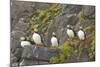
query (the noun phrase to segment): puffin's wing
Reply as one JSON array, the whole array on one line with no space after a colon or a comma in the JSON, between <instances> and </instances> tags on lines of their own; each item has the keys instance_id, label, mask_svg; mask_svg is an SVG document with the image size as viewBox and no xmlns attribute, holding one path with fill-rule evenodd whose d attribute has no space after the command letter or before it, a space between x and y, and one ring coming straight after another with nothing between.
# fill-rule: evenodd
<instances>
[{"instance_id":1,"label":"puffin's wing","mask_svg":"<svg viewBox=\"0 0 100 67\"><path fill-rule=\"evenodd\" d=\"M40 35L42 44L45 46L46 46L44 43L45 39L44 39L43 35Z\"/></svg>"},{"instance_id":2,"label":"puffin's wing","mask_svg":"<svg viewBox=\"0 0 100 67\"><path fill-rule=\"evenodd\" d=\"M30 40L30 42L32 45L35 44L33 40Z\"/></svg>"},{"instance_id":3,"label":"puffin's wing","mask_svg":"<svg viewBox=\"0 0 100 67\"><path fill-rule=\"evenodd\" d=\"M77 34L75 30L73 30L74 34L74 36L77 36Z\"/></svg>"},{"instance_id":4,"label":"puffin's wing","mask_svg":"<svg viewBox=\"0 0 100 67\"><path fill-rule=\"evenodd\" d=\"M60 40L58 37L58 45L59 47Z\"/></svg>"},{"instance_id":5,"label":"puffin's wing","mask_svg":"<svg viewBox=\"0 0 100 67\"><path fill-rule=\"evenodd\" d=\"M35 44L34 40L33 39L33 33L30 41L32 45Z\"/></svg>"},{"instance_id":6,"label":"puffin's wing","mask_svg":"<svg viewBox=\"0 0 100 67\"><path fill-rule=\"evenodd\" d=\"M83 30L84 34L85 40L86 38L86 32L84 31Z\"/></svg>"}]
</instances>

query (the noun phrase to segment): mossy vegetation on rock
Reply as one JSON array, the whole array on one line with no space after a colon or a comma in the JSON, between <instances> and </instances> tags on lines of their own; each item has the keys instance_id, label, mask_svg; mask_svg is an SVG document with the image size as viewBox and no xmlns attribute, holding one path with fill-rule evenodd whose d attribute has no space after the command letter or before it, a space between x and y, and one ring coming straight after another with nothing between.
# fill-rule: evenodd
<instances>
[{"instance_id":1,"label":"mossy vegetation on rock","mask_svg":"<svg viewBox=\"0 0 100 67\"><path fill-rule=\"evenodd\" d=\"M51 57L50 60L51 63L59 63L64 62L64 61L69 59L73 54L73 50L71 46L67 43L65 41L65 43L61 45L58 47L59 53L60 54L56 57Z\"/></svg>"}]
</instances>

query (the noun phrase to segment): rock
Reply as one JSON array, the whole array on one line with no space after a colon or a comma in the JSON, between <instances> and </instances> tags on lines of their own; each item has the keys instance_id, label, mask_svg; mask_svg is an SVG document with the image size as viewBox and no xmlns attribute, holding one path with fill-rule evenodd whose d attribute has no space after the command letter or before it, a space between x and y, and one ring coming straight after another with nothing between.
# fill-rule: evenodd
<instances>
[{"instance_id":1,"label":"rock","mask_svg":"<svg viewBox=\"0 0 100 67\"><path fill-rule=\"evenodd\" d=\"M50 57L55 56L57 56L59 54L55 52L54 51L49 49L50 48L44 47L40 47L38 50L38 59L40 60L49 61Z\"/></svg>"},{"instance_id":2,"label":"rock","mask_svg":"<svg viewBox=\"0 0 100 67\"><path fill-rule=\"evenodd\" d=\"M16 39L17 40L21 39L20 38L20 37L25 36L26 33L22 31L18 30L13 30L11 33L12 38Z\"/></svg>"},{"instance_id":3,"label":"rock","mask_svg":"<svg viewBox=\"0 0 100 67\"><path fill-rule=\"evenodd\" d=\"M49 64L49 63L45 61L41 61L28 59L24 59L23 64L22 62L21 66L25 66L38 65L45 64Z\"/></svg>"},{"instance_id":4,"label":"rock","mask_svg":"<svg viewBox=\"0 0 100 67\"><path fill-rule=\"evenodd\" d=\"M71 16L68 20L68 24L73 25L74 25L78 22L78 18L75 16Z\"/></svg>"},{"instance_id":5,"label":"rock","mask_svg":"<svg viewBox=\"0 0 100 67\"><path fill-rule=\"evenodd\" d=\"M49 62L43 61L39 61L38 64L40 65L49 64Z\"/></svg>"},{"instance_id":6,"label":"rock","mask_svg":"<svg viewBox=\"0 0 100 67\"><path fill-rule=\"evenodd\" d=\"M30 59L36 59L45 61L49 61L50 57L55 56L57 56L59 54L55 52L54 51L49 49L50 48L44 47L39 47L39 48L35 46L25 46L22 54L22 58L23 58L27 59L25 58Z\"/></svg>"},{"instance_id":7,"label":"rock","mask_svg":"<svg viewBox=\"0 0 100 67\"><path fill-rule=\"evenodd\" d=\"M37 65L38 63L39 62L32 60L34 59L27 59L25 58L20 64L20 66L26 66Z\"/></svg>"},{"instance_id":8,"label":"rock","mask_svg":"<svg viewBox=\"0 0 100 67\"><path fill-rule=\"evenodd\" d=\"M14 53L17 47L21 47L19 40L15 39L16 38L11 38L11 48L10 48L12 53Z\"/></svg>"},{"instance_id":9,"label":"rock","mask_svg":"<svg viewBox=\"0 0 100 67\"><path fill-rule=\"evenodd\" d=\"M15 30L20 31L24 32L22 33L26 32L27 28L28 28L28 24L26 23L17 23L15 29Z\"/></svg>"},{"instance_id":10,"label":"rock","mask_svg":"<svg viewBox=\"0 0 100 67\"><path fill-rule=\"evenodd\" d=\"M88 50L87 48L83 48L82 53L80 57L80 60L78 61L83 62L88 62L89 61Z\"/></svg>"},{"instance_id":11,"label":"rock","mask_svg":"<svg viewBox=\"0 0 100 67\"><path fill-rule=\"evenodd\" d=\"M26 46L23 48L22 57L21 55L22 58L33 59L34 57L33 53L34 47L30 46Z\"/></svg>"},{"instance_id":12,"label":"rock","mask_svg":"<svg viewBox=\"0 0 100 67\"><path fill-rule=\"evenodd\" d=\"M15 63L11 63L11 67L18 67L18 63L16 61Z\"/></svg>"},{"instance_id":13,"label":"rock","mask_svg":"<svg viewBox=\"0 0 100 67\"><path fill-rule=\"evenodd\" d=\"M14 16L15 16L15 15L19 17L23 16L24 12L23 14L24 11L28 11L32 10L35 5L35 3L31 2L26 2L20 1L22 2L16 1L11 1L13 2L13 6L12 4L11 8L16 8L17 5L18 6L20 7L17 7L17 9L12 9L12 11L11 15Z\"/></svg>"},{"instance_id":14,"label":"rock","mask_svg":"<svg viewBox=\"0 0 100 67\"><path fill-rule=\"evenodd\" d=\"M63 14L71 14L78 13L82 8L81 4L80 6L78 5L74 5L70 4L72 5L62 5L62 10L61 10Z\"/></svg>"},{"instance_id":15,"label":"rock","mask_svg":"<svg viewBox=\"0 0 100 67\"><path fill-rule=\"evenodd\" d=\"M17 62L17 57L15 57L11 52L10 56L11 54L10 59L11 57L10 62L12 63Z\"/></svg>"},{"instance_id":16,"label":"rock","mask_svg":"<svg viewBox=\"0 0 100 67\"><path fill-rule=\"evenodd\" d=\"M94 6L83 6L82 11L82 16L87 16L91 15L95 13L95 9Z\"/></svg>"},{"instance_id":17,"label":"rock","mask_svg":"<svg viewBox=\"0 0 100 67\"><path fill-rule=\"evenodd\" d=\"M17 59L19 61L21 59L23 48L17 48L14 53L14 55Z\"/></svg>"},{"instance_id":18,"label":"rock","mask_svg":"<svg viewBox=\"0 0 100 67\"><path fill-rule=\"evenodd\" d=\"M86 26L84 25L88 24L86 25L93 24L94 25L95 24L95 20L94 19L88 20L90 19L84 19L86 20L82 20L80 21L80 25Z\"/></svg>"},{"instance_id":19,"label":"rock","mask_svg":"<svg viewBox=\"0 0 100 67\"><path fill-rule=\"evenodd\" d=\"M17 58L13 56L13 58L12 56L10 62L11 60L11 64L13 62L17 62Z\"/></svg>"},{"instance_id":20,"label":"rock","mask_svg":"<svg viewBox=\"0 0 100 67\"><path fill-rule=\"evenodd\" d=\"M50 4L46 3L42 4L38 2L38 3L35 4L37 9L40 9L45 10L49 8L50 6Z\"/></svg>"},{"instance_id":21,"label":"rock","mask_svg":"<svg viewBox=\"0 0 100 67\"><path fill-rule=\"evenodd\" d=\"M58 56L58 52L56 52L46 47L39 47L39 48L33 45L33 46L25 46L23 51L22 56L21 56L23 59L22 61L24 62L22 63L22 67L24 65L42 64L43 63L43 64L48 64L49 63L50 57L52 57L52 56ZM24 61L23 61L24 60Z\"/></svg>"}]
</instances>

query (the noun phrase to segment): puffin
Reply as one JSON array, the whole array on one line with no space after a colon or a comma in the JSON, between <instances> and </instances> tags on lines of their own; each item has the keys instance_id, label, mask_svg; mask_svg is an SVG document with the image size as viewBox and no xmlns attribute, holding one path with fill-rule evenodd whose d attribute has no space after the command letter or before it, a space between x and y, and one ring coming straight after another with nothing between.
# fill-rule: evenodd
<instances>
[{"instance_id":1,"label":"puffin","mask_svg":"<svg viewBox=\"0 0 100 67\"><path fill-rule=\"evenodd\" d=\"M75 37L75 33L71 26L69 25L67 25L67 31L66 32L68 37L70 38L74 38Z\"/></svg>"},{"instance_id":2,"label":"puffin","mask_svg":"<svg viewBox=\"0 0 100 67\"><path fill-rule=\"evenodd\" d=\"M32 38L35 44L38 45L42 45L42 41L41 37L38 33L38 29L34 29L34 34L33 32Z\"/></svg>"},{"instance_id":3,"label":"puffin","mask_svg":"<svg viewBox=\"0 0 100 67\"><path fill-rule=\"evenodd\" d=\"M26 37L20 37L21 43L21 47L24 48L26 46L31 46L31 43L24 38ZM23 64L24 60L22 57L19 64L21 66Z\"/></svg>"},{"instance_id":4,"label":"puffin","mask_svg":"<svg viewBox=\"0 0 100 67\"><path fill-rule=\"evenodd\" d=\"M31 43L24 38L26 37L20 37L21 43L21 47L27 46L31 46Z\"/></svg>"},{"instance_id":5,"label":"puffin","mask_svg":"<svg viewBox=\"0 0 100 67\"><path fill-rule=\"evenodd\" d=\"M79 27L79 30L77 34L78 38L82 41L84 41L86 37L86 36L85 32L84 32L82 27Z\"/></svg>"},{"instance_id":6,"label":"puffin","mask_svg":"<svg viewBox=\"0 0 100 67\"><path fill-rule=\"evenodd\" d=\"M57 47L58 45L58 40L56 36L55 32L52 33L51 41L52 47Z\"/></svg>"},{"instance_id":7,"label":"puffin","mask_svg":"<svg viewBox=\"0 0 100 67\"><path fill-rule=\"evenodd\" d=\"M78 58L76 59L79 59L82 53L83 52L84 52L85 49L83 48L86 48L85 42L86 36L85 31L84 33L83 27L80 26L79 28L79 32L78 30L77 35L79 39L80 40L82 45L81 46L82 49L80 51L81 53L80 53Z\"/></svg>"}]
</instances>

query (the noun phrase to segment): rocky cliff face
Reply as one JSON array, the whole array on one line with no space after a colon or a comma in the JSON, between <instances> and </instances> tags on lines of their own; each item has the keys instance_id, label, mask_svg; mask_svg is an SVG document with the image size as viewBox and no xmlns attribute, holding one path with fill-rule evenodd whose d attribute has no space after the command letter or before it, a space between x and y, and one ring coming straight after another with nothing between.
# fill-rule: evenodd
<instances>
[{"instance_id":1,"label":"rocky cliff face","mask_svg":"<svg viewBox=\"0 0 100 67\"><path fill-rule=\"evenodd\" d=\"M40 34L41 34L43 41L43 42L47 47L51 45L50 40L52 33L53 32L55 32L56 33L59 40L60 45L66 42L67 40L66 29L68 28L66 28L68 24L72 25L74 30L77 32L79 26L83 26L84 29L86 33L87 37L88 38L91 40L87 41L87 44L90 44L92 40L94 40L92 36L95 36L94 31L95 33L95 8L94 6L82 5L78 5L62 4L55 4L45 3L29 2L24 2L12 1L11 10L11 52L12 56L14 53L16 61L18 62L20 60L21 56L17 56L17 55L21 55L21 53L22 49L20 45L20 40L18 39L22 36L24 36L28 39L27 40L31 41L31 37L33 32L34 32L34 28L36 28L38 29ZM21 21L22 18L24 18L24 21Z\"/></svg>"}]
</instances>

